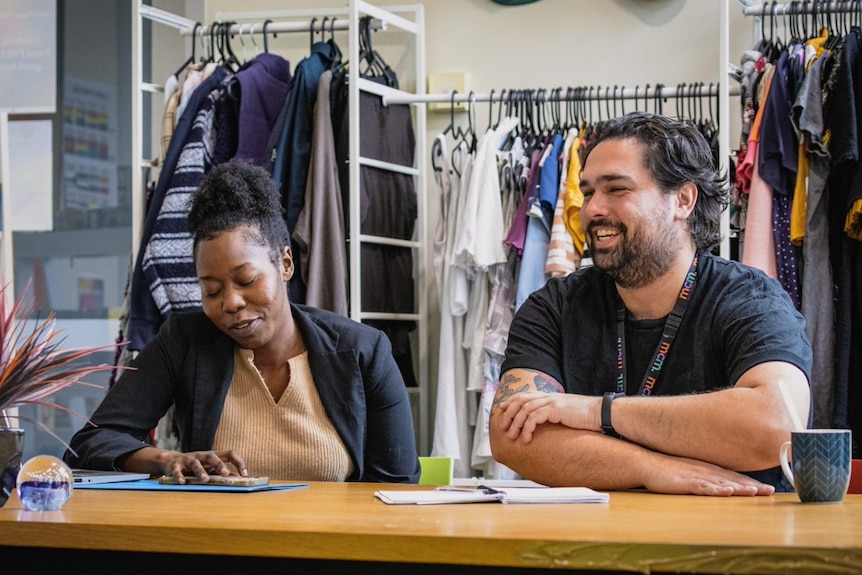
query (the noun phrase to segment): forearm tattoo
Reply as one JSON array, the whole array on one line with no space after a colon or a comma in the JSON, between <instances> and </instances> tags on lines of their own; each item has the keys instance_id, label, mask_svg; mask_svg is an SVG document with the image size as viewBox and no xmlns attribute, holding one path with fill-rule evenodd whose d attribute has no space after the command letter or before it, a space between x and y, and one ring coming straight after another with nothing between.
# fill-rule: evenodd
<instances>
[{"instance_id":1,"label":"forearm tattoo","mask_svg":"<svg viewBox=\"0 0 862 575\"><path fill-rule=\"evenodd\" d=\"M528 384L521 382L521 378L515 376L511 374L505 374L499 384L497 392L493 401L492 407L496 407L496 406L515 394L527 391L529 388Z\"/></svg>"},{"instance_id":2,"label":"forearm tattoo","mask_svg":"<svg viewBox=\"0 0 862 575\"><path fill-rule=\"evenodd\" d=\"M553 379L544 374L534 374L534 383L538 391L549 393L565 393L565 391L561 385Z\"/></svg>"}]
</instances>

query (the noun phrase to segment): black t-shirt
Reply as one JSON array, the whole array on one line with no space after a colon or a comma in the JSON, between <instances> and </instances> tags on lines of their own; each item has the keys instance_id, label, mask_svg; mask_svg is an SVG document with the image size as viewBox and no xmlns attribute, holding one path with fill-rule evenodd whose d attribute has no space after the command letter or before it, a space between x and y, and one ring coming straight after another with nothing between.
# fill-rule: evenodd
<instances>
[{"instance_id":1,"label":"black t-shirt","mask_svg":"<svg viewBox=\"0 0 862 575\"><path fill-rule=\"evenodd\" d=\"M706 254L700 254L698 279L676 338L652 395L673 395L721 389L734 385L744 372L758 364L770 361L784 361L797 366L810 378L812 357L811 348L804 331L804 320L777 281L752 268ZM517 312L511 326L503 369L523 368L541 371L556 379L568 393L596 395L615 390L617 374L616 319L617 294L613 281L595 268L586 268L562 278L553 278L541 289L533 293ZM661 336L664 320L633 321L629 318L626 323L628 393L636 393Z\"/></svg>"},{"instance_id":2,"label":"black t-shirt","mask_svg":"<svg viewBox=\"0 0 862 575\"><path fill-rule=\"evenodd\" d=\"M798 366L810 380L812 351L804 330L804 320L778 282L758 270L706 254L700 254L697 281L674 343L653 390L652 395L673 395L716 390L732 386L749 369L763 362L782 361ZM542 371L557 380L568 393L595 395L616 390L617 367L616 324L617 293L612 279L595 268L587 268L564 277L551 279L543 288L533 293L519 309L512 323L502 371L518 368ZM626 318L627 393L635 395L661 336L665 319L637 321ZM780 471L763 479L781 489Z\"/></svg>"}]
</instances>

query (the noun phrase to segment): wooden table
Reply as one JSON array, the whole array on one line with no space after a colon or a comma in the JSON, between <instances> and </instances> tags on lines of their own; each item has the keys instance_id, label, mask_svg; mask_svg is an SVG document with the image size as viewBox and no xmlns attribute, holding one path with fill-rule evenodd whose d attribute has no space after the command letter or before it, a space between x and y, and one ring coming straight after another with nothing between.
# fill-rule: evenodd
<instances>
[{"instance_id":1,"label":"wooden table","mask_svg":"<svg viewBox=\"0 0 862 575\"><path fill-rule=\"evenodd\" d=\"M219 493L77 490L62 511L27 512L14 495L0 512L0 574L16 561L41 564L46 574L63 561L86 561L87 572L98 573L100 565L110 565L103 572L197 572L225 567L241 572L320 573L356 573L358 561L376 573L504 573L515 568L598 570L650 572L741 573L862 573L862 495L848 495L842 504L800 504L795 495L748 498L717 498L612 492L609 504L533 505L473 504L429 506L387 506L372 497L379 484L312 483L307 489L243 494ZM418 487L384 486L389 489Z\"/></svg>"}]
</instances>

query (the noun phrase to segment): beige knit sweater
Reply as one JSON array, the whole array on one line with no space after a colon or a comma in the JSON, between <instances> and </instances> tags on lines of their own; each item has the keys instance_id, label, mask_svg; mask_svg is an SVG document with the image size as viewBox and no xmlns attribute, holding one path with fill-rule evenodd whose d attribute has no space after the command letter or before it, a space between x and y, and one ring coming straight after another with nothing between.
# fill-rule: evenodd
<instances>
[{"instance_id":1,"label":"beige knit sweater","mask_svg":"<svg viewBox=\"0 0 862 575\"><path fill-rule=\"evenodd\" d=\"M352 473L353 465L343 442L326 414L314 384L306 352L289 360L290 382L277 404L253 361L253 351L236 347L234 355L235 369L215 436L213 450L233 449L243 457L250 476L265 476L275 480L312 481L344 481Z\"/></svg>"}]
</instances>

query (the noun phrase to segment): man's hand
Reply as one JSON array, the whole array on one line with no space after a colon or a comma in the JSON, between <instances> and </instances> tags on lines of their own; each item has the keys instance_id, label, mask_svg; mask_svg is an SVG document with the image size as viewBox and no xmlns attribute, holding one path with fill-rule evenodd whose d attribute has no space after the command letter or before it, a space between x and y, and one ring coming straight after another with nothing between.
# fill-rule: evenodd
<instances>
[{"instance_id":1,"label":"man's hand","mask_svg":"<svg viewBox=\"0 0 862 575\"><path fill-rule=\"evenodd\" d=\"M544 423L558 423L570 428L594 431L601 431L601 397L588 396L560 393L550 393L535 391L525 391L510 396L499 404L500 427L506 432L507 438L514 441L520 436L524 443L529 443L537 426Z\"/></svg>"},{"instance_id":2,"label":"man's hand","mask_svg":"<svg viewBox=\"0 0 862 575\"><path fill-rule=\"evenodd\" d=\"M650 492L669 494L687 494L713 496L743 496L772 495L775 487L757 481L749 477L706 462L685 458L661 455L662 461L652 463L643 475L645 486Z\"/></svg>"}]
</instances>

